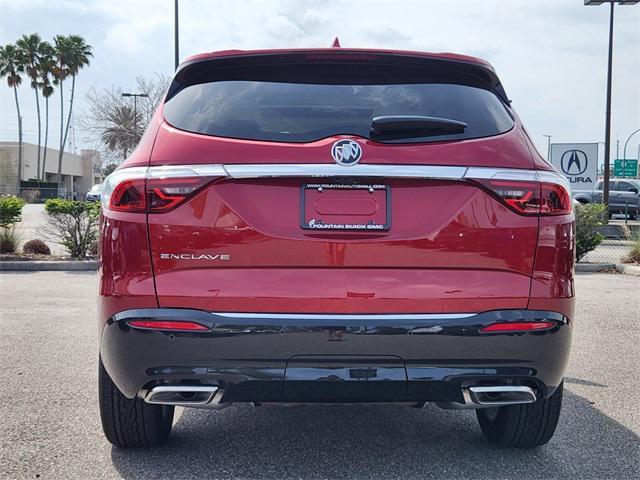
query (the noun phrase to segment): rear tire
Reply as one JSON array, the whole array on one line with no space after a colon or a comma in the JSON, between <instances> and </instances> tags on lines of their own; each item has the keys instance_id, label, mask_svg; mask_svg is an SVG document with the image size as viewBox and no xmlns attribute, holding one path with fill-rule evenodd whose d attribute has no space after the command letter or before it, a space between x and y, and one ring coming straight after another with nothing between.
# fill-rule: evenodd
<instances>
[{"instance_id":1,"label":"rear tire","mask_svg":"<svg viewBox=\"0 0 640 480\"><path fill-rule=\"evenodd\" d=\"M130 399L121 393L111 379L100 360L99 365L99 405L103 430L107 440L115 446L124 448L131 447L145 447L162 444L168 439L172 426L174 410L173 406L148 404L138 397Z\"/></svg>"},{"instance_id":2,"label":"rear tire","mask_svg":"<svg viewBox=\"0 0 640 480\"><path fill-rule=\"evenodd\" d=\"M540 399L533 403L476 410L477 416L482 432L489 442L501 447L514 448L531 448L545 444L550 440L554 433L557 425L561 410L563 391L563 383L561 383L554 393L547 399Z\"/></svg>"}]
</instances>

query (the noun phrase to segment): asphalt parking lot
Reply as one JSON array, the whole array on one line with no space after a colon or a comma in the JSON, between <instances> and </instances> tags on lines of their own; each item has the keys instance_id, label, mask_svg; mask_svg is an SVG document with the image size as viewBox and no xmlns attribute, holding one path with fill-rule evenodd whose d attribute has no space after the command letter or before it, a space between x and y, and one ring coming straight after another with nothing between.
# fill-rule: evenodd
<instances>
[{"instance_id":1,"label":"asphalt parking lot","mask_svg":"<svg viewBox=\"0 0 640 480\"><path fill-rule=\"evenodd\" d=\"M96 276L92 273L38 272L0 274L0 478L232 478L297 479L338 478L361 479L409 478L519 478L638 478L640 474L640 412L638 405L640 346L640 277L610 274L582 274L577 277L578 305L572 357L567 375L563 413L555 436L548 445L531 451L507 451L489 446L483 439L472 411L450 412L430 406L422 410L390 406L352 407L309 406L299 407L264 407L236 406L220 411L178 410L172 436L167 445L147 450L120 450L112 447L102 436L97 405L97 352L95 310Z\"/></svg>"}]
</instances>

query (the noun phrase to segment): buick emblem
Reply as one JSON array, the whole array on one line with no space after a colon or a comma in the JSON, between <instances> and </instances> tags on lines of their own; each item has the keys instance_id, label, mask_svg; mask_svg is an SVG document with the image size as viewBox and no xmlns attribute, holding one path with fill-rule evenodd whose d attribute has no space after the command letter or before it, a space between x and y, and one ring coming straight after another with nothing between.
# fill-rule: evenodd
<instances>
[{"instance_id":1,"label":"buick emblem","mask_svg":"<svg viewBox=\"0 0 640 480\"><path fill-rule=\"evenodd\" d=\"M362 148L358 142L351 140L341 140L334 143L331 150L332 158L339 164L345 166L349 166L357 164L361 158L362 154Z\"/></svg>"}]
</instances>

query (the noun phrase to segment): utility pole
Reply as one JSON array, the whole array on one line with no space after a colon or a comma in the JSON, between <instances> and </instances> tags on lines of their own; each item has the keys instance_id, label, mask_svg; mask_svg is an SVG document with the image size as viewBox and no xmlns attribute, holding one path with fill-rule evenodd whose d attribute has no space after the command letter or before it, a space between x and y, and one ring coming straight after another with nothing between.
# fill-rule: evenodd
<instances>
[{"instance_id":1,"label":"utility pole","mask_svg":"<svg viewBox=\"0 0 640 480\"><path fill-rule=\"evenodd\" d=\"M610 8L609 41L608 52L607 89L606 93L605 146L605 166L603 186L603 204L607 205L607 211L608 213L610 174L610 168L611 114L612 77L613 36L614 12L615 3L611 1Z\"/></svg>"},{"instance_id":2,"label":"utility pole","mask_svg":"<svg viewBox=\"0 0 640 480\"><path fill-rule=\"evenodd\" d=\"M179 12L178 4L178 0L175 0L174 7L174 33L175 39L174 37L175 51L175 69L177 70L179 63L179 33L178 10Z\"/></svg>"},{"instance_id":3,"label":"utility pole","mask_svg":"<svg viewBox=\"0 0 640 480\"><path fill-rule=\"evenodd\" d=\"M584 0L584 4L588 6L598 6L608 2L610 6L609 33L608 59L606 100L605 138L603 192L602 203L608 206L609 200L610 167L611 119L612 71L613 39L614 13L614 8L616 3L623 5L634 5L640 2L640 0Z\"/></svg>"}]
</instances>

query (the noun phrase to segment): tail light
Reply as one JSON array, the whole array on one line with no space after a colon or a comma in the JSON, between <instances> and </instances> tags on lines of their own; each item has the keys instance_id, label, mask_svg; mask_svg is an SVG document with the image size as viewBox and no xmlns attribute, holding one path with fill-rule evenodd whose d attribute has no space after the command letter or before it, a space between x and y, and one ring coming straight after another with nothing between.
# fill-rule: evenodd
<instances>
[{"instance_id":1,"label":"tail light","mask_svg":"<svg viewBox=\"0 0 640 480\"><path fill-rule=\"evenodd\" d=\"M204 165L200 166L195 165L188 167L167 167L133 168L117 170L105 180L102 195L103 207L116 211L139 213L160 213L169 211L179 205L192 196L208 184L226 175L221 166Z\"/></svg>"},{"instance_id":2,"label":"tail light","mask_svg":"<svg viewBox=\"0 0 640 480\"><path fill-rule=\"evenodd\" d=\"M473 176L474 169L470 169L471 175L467 174L465 178L481 185L495 196L503 203L517 213L524 215L560 215L570 213L572 208L569 184L563 176L554 172L519 171L515 174L508 171L500 171L490 178L478 178Z\"/></svg>"},{"instance_id":3,"label":"tail light","mask_svg":"<svg viewBox=\"0 0 640 480\"><path fill-rule=\"evenodd\" d=\"M572 206L572 200L568 189L562 185L555 183L550 183L542 181L541 184L541 196L540 211L541 215L556 215L570 213Z\"/></svg>"}]
</instances>

